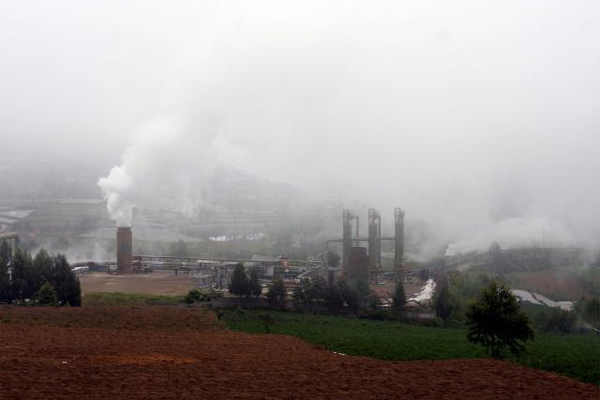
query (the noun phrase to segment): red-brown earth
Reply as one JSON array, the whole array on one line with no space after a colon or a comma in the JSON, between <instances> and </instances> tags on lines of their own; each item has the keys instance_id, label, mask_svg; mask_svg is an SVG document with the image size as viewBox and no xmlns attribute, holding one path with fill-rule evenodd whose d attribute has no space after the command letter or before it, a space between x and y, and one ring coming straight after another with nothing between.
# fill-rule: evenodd
<instances>
[{"instance_id":1,"label":"red-brown earth","mask_svg":"<svg viewBox=\"0 0 600 400\"><path fill-rule=\"evenodd\" d=\"M504 362L485 359L438 361L393 362L336 354L293 337L274 335L255 335L228 331L212 312L206 309L179 307L136 307L43 309L2 307L0 311L0 399L257 399L396 399L400 398L487 399L507 398L526 399L600 399L600 387L582 383L573 379Z\"/></svg>"}]
</instances>

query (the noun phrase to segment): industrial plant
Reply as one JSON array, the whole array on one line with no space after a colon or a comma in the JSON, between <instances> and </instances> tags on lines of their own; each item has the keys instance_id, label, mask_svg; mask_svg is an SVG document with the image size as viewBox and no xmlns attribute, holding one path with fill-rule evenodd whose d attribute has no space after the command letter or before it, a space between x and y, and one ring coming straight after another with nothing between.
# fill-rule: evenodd
<instances>
[{"instance_id":1,"label":"industrial plant","mask_svg":"<svg viewBox=\"0 0 600 400\"><path fill-rule=\"evenodd\" d=\"M191 276L191 288L203 288L226 289L233 269L237 264L243 264L248 272L256 271L261 281L267 283L280 276L291 288L303 280L311 280L320 276L332 282L341 275L352 281L360 280L374 284L384 281L401 279L407 270L404 263L404 220L405 212L399 208L393 210L395 236L382 236L381 217L378 210L368 209L368 235L364 237L360 235L360 215L347 209L342 210L341 221L343 237L325 240L323 252L318 258L303 260L290 259L284 256L267 256L255 255L248 259L222 258L202 258L133 254L134 230L130 227L118 227L116 231L116 262L89 263L93 270L124 275L131 274L146 274L158 271L168 271ZM381 261L381 243L385 241L393 242L395 251L392 268L384 268ZM341 264L330 266L328 254L332 253L333 244L341 244Z\"/></svg>"}]
</instances>

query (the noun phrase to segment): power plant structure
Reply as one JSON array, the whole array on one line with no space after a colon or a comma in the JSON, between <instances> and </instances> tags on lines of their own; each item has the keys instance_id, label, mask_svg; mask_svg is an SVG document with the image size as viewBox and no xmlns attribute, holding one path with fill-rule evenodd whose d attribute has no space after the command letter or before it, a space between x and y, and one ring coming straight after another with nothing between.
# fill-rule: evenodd
<instances>
[{"instance_id":1,"label":"power plant structure","mask_svg":"<svg viewBox=\"0 0 600 400\"><path fill-rule=\"evenodd\" d=\"M132 271L132 234L131 227L117 227L117 234L116 238L117 242L117 274L130 274Z\"/></svg>"},{"instance_id":2,"label":"power plant structure","mask_svg":"<svg viewBox=\"0 0 600 400\"><path fill-rule=\"evenodd\" d=\"M342 210L342 239L326 240L326 255L329 251L329 244L334 243L342 243L342 254L341 273L347 275L349 279L362 279L366 276L379 274L385 272L382 268L381 259L381 241L394 241L394 258L393 271L399 271L403 268L404 250L404 220L405 212L399 208L394 208L394 225L395 235L391 237L384 237L381 233L381 215L376 209L368 209L368 237L360 237L360 231L359 216L346 209ZM367 242L367 248L359 246L363 242ZM353 233L353 221L356 228ZM324 260L327 264L327 256Z\"/></svg>"},{"instance_id":3,"label":"power plant structure","mask_svg":"<svg viewBox=\"0 0 600 400\"><path fill-rule=\"evenodd\" d=\"M214 287L220 289L226 288L228 280L235 266L240 263L249 270L257 270L260 279L270 281L276 276L280 276L284 279L293 280L313 279L318 275L322 274L322 260L295 260L282 257L266 257L254 256L250 259L226 259L206 258L200 259L189 257L141 255L132 255L132 232L131 227L118 227L116 234L117 255L116 262L111 261L100 264L94 263L84 263L78 266L87 270L105 271L109 273L113 271L116 263L116 274L150 273L156 271L167 271L191 275L194 281L194 287L200 288L205 287Z\"/></svg>"},{"instance_id":4,"label":"power plant structure","mask_svg":"<svg viewBox=\"0 0 600 400\"><path fill-rule=\"evenodd\" d=\"M132 256L132 227L118 227L116 233L117 250L116 269L117 274L147 273L158 270L200 274L206 282L222 282L220 275L227 276L235 264L242 263L246 268L259 269L259 275L264 278L282 275L293 280L300 280L318 275L327 274L332 283L335 274L342 274L353 280L369 281L375 283L380 282L380 277L388 278L397 276L403 271L404 247L404 211L399 208L394 208L394 236L382 236L382 221L380 212L372 208L368 212L367 227L368 237L360 237L360 217L346 208L342 212L342 239L326 240L326 251L322 261L308 261L288 260L283 257L271 260L255 260L251 259L237 260L212 259L194 260L190 258L145 256ZM382 268L382 241L394 241L394 259L392 268ZM341 243L342 257L341 268L330 268L328 261L329 244ZM107 265L108 272L112 269Z\"/></svg>"}]
</instances>

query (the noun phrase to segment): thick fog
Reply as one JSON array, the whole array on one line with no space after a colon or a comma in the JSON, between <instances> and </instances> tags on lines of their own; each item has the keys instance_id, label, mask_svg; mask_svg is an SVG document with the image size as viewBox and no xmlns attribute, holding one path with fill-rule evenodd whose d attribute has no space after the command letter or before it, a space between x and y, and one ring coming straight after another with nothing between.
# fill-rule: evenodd
<instances>
[{"instance_id":1,"label":"thick fog","mask_svg":"<svg viewBox=\"0 0 600 400\"><path fill-rule=\"evenodd\" d=\"M390 219L393 206L405 208L407 222L424 221L437 241L453 241L455 250L486 248L493 239L508 245L549 243L599 245L600 229L600 4L596 1L470 1L310 2L251 1L229 2L14 1L0 0L0 151L3 157L26 151L64 157L77 153L114 160L114 168L98 181L119 224L128 224L130 206L164 201L187 214L192 213L202 204L202 183L216 166L237 168L267 179L290 183L316 198L336 196L348 207L374 206Z\"/></svg>"}]
</instances>

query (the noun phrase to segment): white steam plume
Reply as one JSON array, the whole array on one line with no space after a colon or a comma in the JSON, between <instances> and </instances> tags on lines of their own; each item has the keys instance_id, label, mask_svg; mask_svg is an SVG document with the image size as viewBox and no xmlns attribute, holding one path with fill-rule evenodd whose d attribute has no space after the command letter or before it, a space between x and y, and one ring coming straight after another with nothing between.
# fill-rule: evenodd
<instances>
[{"instance_id":1,"label":"white steam plume","mask_svg":"<svg viewBox=\"0 0 600 400\"><path fill-rule=\"evenodd\" d=\"M176 211L188 216L194 216L202 204L201 192L203 183L223 154L231 151L226 142L219 140L219 136L212 138L210 133L203 132L197 127L193 127L179 118L170 117L158 119L148 122L132 136L129 146L122 157L122 164L112 168L107 176L99 179L98 184L107 202L107 208L111 218L116 221L118 227L131 226L134 207L149 206L170 211ZM212 148L217 141L216 151Z\"/></svg>"}]
</instances>

